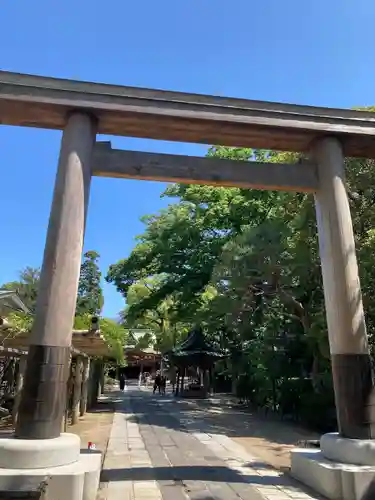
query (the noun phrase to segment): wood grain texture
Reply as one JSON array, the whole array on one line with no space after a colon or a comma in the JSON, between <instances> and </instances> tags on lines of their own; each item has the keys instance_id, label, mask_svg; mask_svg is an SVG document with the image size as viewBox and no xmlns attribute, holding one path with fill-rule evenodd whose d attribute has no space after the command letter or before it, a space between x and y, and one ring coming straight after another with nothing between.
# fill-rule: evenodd
<instances>
[{"instance_id":1,"label":"wood grain texture","mask_svg":"<svg viewBox=\"0 0 375 500\"><path fill-rule=\"evenodd\" d=\"M354 439L375 439L373 416L369 410L369 402L373 389L371 359L369 354L338 354L332 356L332 371L335 390L335 396L338 426L339 431L341 436Z\"/></svg>"},{"instance_id":2,"label":"wood grain texture","mask_svg":"<svg viewBox=\"0 0 375 500\"><path fill-rule=\"evenodd\" d=\"M69 372L70 348L64 347L37 345L32 345L29 350L27 364L15 433L15 437L19 439L48 439L55 438L60 435L62 419L65 408L66 394L66 386Z\"/></svg>"},{"instance_id":3,"label":"wood grain texture","mask_svg":"<svg viewBox=\"0 0 375 500\"><path fill-rule=\"evenodd\" d=\"M356 253L354 236L344 169L344 159L341 146L337 140L328 138L316 144L312 154L317 167L320 187L315 194L315 201L320 255L324 289L325 304L331 354L367 354L369 350Z\"/></svg>"},{"instance_id":4,"label":"wood grain texture","mask_svg":"<svg viewBox=\"0 0 375 500\"><path fill-rule=\"evenodd\" d=\"M30 337L26 371L19 409L15 435L19 439L51 439L59 436L65 407L66 386L68 377L73 325L81 262L84 233L91 177L91 160L95 137L96 120L84 113L73 113L68 117L62 140L58 167L42 267L35 317Z\"/></svg>"},{"instance_id":5,"label":"wood grain texture","mask_svg":"<svg viewBox=\"0 0 375 500\"><path fill-rule=\"evenodd\" d=\"M73 110L89 111L98 118L98 133L176 141L294 151L307 151L314 139L328 135L334 135L342 141L345 155L352 156L375 157L375 115L369 112L334 109L209 96L74 81L5 72L0 72L0 119L2 124L58 129L63 129L67 113Z\"/></svg>"},{"instance_id":6,"label":"wood grain texture","mask_svg":"<svg viewBox=\"0 0 375 500\"><path fill-rule=\"evenodd\" d=\"M332 371L336 405L337 418L340 434L345 437L360 439L373 438L372 422L367 418L366 413L373 387L373 379L367 333L361 293L353 230L344 171L344 159L340 142L332 138L326 138L315 145L312 156L317 165L319 184L319 188L315 194L315 200L325 303L329 342L332 362Z\"/></svg>"},{"instance_id":7,"label":"wood grain texture","mask_svg":"<svg viewBox=\"0 0 375 500\"><path fill-rule=\"evenodd\" d=\"M313 192L317 189L318 183L315 165L311 164L290 164L264 163L240 161L212 158L150 153L111 149L110 143L97 143L93 157L93 175L107 177L127 178L168 182L176 182L192 184L202 184L218 186L229 186L243 188Z\"/></svg>"},{"instance_id":8,"label":"wood grain texture","mask_svg":"<svg viewBox=\"0 0 375 500\"><path fill-rule=\"evenodd\" d=\"M70 346L72 341L72 332L82 254L82 250L91 177L91 161L93 148L95 140L95 125L90 116L80 113L70 115L63 135L58 168L43 260L40 283L37 301L35 318L31 332L30 343L38 345Z\"/></svg>"}]
</instances>

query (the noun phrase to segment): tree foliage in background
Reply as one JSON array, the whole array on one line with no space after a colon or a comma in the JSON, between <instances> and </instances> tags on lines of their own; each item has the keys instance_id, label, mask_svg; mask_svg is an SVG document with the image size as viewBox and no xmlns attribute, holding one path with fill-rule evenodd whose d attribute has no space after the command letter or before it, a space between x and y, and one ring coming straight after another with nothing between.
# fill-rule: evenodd
<instances>
[{"instance_id":1,"label":"tree foliage in background","mask_svg":"<svg viewBox=\"0 0 375 500\"><path fill-rule=\"evenodd\" d=\"M104 303L103 294L101 283L101 274L98 263L100 256L96 251L87 251L83 257L83 261L81 265L76 308L76 317L87 314L96 315L100 315ZM1 288L17 292L21 299L31 312L35 312L36 303L40 279L40 268L25 267L19 274L19 280L3 284Z\"/></svg>"},{"instance_id":2,"label":"tree foliage in background","mask_svg":"<svg viewBox=\"0 0 375 500\"><path fill-rule=\"evenodd\" d=\"M91 328L91 320L92 316L99 316L104 303L101 282L101 274L99 268L99 261L100 255L94 251L89 251L84 254L80 275L74 328L83 330ZM8 334L13 335L23 332L30 331L33 321L40 278L40 269L35 269L27 266L20 274L20 280L3 284L1 288L17 292L22 300L29 309L32 314L28 315L23 313L13 312L8 315L8 319L11 325ZM111 350L114 357L119 360L123 360L123 346L126 341L127 333L126 329L113 320L105 318L100 318L100 329Z\"/></svg>"},{"instance_id":3,"label":"tree foliage in background","mask_svg":"<svg viewBox=\"0 0 375 500\"><path fill-rule=\"evenodd\" d=\"M36 311L35 310L40 278L40 269L38 268L27 267L19 272L19 280L3 284L1 288L17 292L19 296L28 309L32 312Z\"/></svg>"},{"instance_id":4,"label":"tree foliage in background","mask_svg":"<svg viewBox=\"0 0 375 500\"><path fill-rule=\"evenodd\" d=\"M98 263L100 256L96 251L89 251L84 254L81 266L77 298L76 315L79 316L85 314L90 314L94 316L99 316L102 310L104 303L103 291L101 285L101 274Z\"/></svg>"},{"instance_id":5,"label":"tree foliage in background","mask_svg":"<svg viewBox=\"0 0 375 500\"><path fill-rule=\"evenodd\" d=\"M128 329L142 329L150 331L149 335L144 335L137 345L139 348L152 347L159 352L166 352L176 345L187 331L185 324L178 321L175 310L173 297L171 296L162 301L153 308L137 312L137 305L148 299L161 286L160 277L152 277L154 278L140 280L129 287L127 295L127 305L121 313L122 323Z\"/></svg>"},{"instance_id":6,"label":"tree foliage in background","mask_svg":"<svg viewBox=\"0 0 375 500\"><path fill-rule=\"evenodd\" d=\"M210 339L228 353L227 359L217 365L218 377L222 384L229 382L240 397L260 406L267 406L315 425L323 419L328 425L334 425L333 397L327 332L313 197L307 194L176 184L168 187L164 195L179 200L157 214L143 217L145 228L130 256L111 266L105 279L115 285L128 302L123 319L134 324L151 325L168 339L173 331L183 332L196 323L202 324ZM375 165L373 160L346 159L347 179L369 335L372 349L374 344L375 304L372 291L375 271ZM208 156L249 161L294 162L301 160L296 154L236 148L215 147L210 149Z\"/></svg>"}]
</instances>

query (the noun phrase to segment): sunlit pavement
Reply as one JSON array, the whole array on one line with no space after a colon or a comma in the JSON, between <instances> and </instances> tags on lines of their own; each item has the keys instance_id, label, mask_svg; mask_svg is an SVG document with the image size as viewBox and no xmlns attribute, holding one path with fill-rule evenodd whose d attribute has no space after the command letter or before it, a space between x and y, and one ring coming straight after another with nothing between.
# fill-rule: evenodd
<instances>
[{"instance_id":1,"label":"sunlit pavement","mask_svg":"<svg viewBox=\"0 0 375 500\"><path fill-rule=\"evenodd\" d=\"M305 491L291 479L250 454L241 446L205 420L205 410L193 401L176 399L170 393L163 396L157 394L153 395L151 388L140 388L135 384L129 384L124 392L117 391L118 400L102 475L102 487L98 498L109 500L260 500L304 500L321 498Z\"/></svg>"}]
</instances>

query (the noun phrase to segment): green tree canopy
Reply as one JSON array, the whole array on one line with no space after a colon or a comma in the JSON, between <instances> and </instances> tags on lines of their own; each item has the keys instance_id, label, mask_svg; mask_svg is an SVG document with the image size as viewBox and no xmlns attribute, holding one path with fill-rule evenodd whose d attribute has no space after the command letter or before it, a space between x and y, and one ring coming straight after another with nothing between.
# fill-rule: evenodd
<instances>
[{"instance_id":1,"label":"green tree canopy","mask_svg":"<svg viewBox=\"0 0 375 500\"><path fill-rule=\"evenodd\" d=\"M17 292L19 296L28 309L33 312L35 311L37 296L39 287L40 273L40 269L38 268L27 267L19 272L19 280L3 284L1 288Z\"/></svg>"},{"instance_id":2,"label":"green tree canopy","mask_svg":"<svg viewBox=\"0 0 375 500\"><path fill-rule=\"evenodd\" d=\"M83 257L83 261L81 266L79 283L76 310L76 315L79 316L86 314L90 314L94 316L99 316L104 304L104 299L101 284L101 274L98 263L100 256L96 251L87 251Z\"/></svg>"},{"instance_id":3,"label":"green tree canopy","mask_svg":"<svg viewBox=\"0 0 375 500\"><path fill-rule=\"evenodd\" d=\"M98 264L100 255L94 251L88 251L84 255L81 267L75 322L75 329L90 329L92 316L100 315L103 305L103 294L101 286L101 275ZM20 272L20 280L3 284L2 288L10 290L17 291L20 297L31 312L31 316L19 313L10 313L9 320L12 326L11 331L14 334L31 330L32 325L40 279L40 270L29 267L27 267ZM100 328L103 335L108 344L111 348L113 355L119 360L123 360L123 347L126 342L127 335L127 331L123 326L112 320L107 318L100 318Z\"/></svg>"},{"instance_id":4,"label":"green tree canopy","mask_svg":"<svg viewBox=\"0 0 375 500\"><path fill-rule=\"evenodd\" d=\"M149 298L159 289L165 277L157 276L152 278L140 280L129 287L127 295L127 304L121 314L123 325L130 329L143 329L148 330L151 334L142 338L142 347L152 347L162 352L169 350L180 341L186 329L186 325L179 322L176 316L177 312L175 306L173 297L171 296L163 300L152 309L137 309L139 304L141 304Z\"/></svg>"}]
</instances>

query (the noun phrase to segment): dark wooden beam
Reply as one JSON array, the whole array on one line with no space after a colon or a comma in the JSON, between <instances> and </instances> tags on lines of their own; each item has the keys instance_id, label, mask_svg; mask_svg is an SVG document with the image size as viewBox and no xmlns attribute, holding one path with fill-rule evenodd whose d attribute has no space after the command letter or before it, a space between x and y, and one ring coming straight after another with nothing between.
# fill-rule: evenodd
<instances>
[{"instance_id":1,"label":"dark wooden beam","mask_svg":"<svg viewBox=\"0 0 375 500\"><path fill-rule=\"evenodd\" d=\"M292 151L308 151L313 140L329 135L337 136L342 142L346 156L375 157L375 114L370 112L334 109L209 96L58 79L0 71L0 123L7 125L28 126L63 130L67 113L75 109L90 112L98 118L98 133L175 141Z\"/></svg>"},{"instance_id":2,"label":"dark wooden beam","mask_svg":"<svg viewBox=\"0 0 375 500\"><path fill-rule=\"evenodd\" d=\"M214 158L150 153L111 149L111 143L96 143L93 160L93 175L104 177L126 178L167 182L178 182L183 183L258 189L281 190L288 190L306 192L314 192L318 185L316 170L314 164L292 164L264 163L230 160Z\"/></svg>"}]
</instances>

